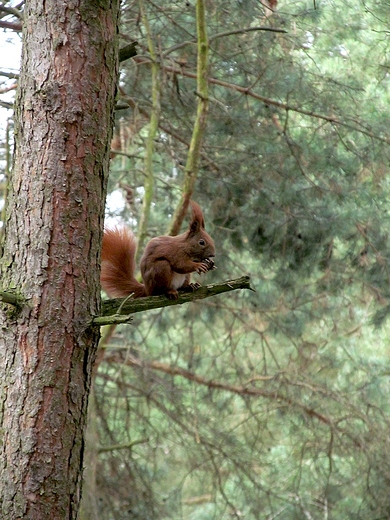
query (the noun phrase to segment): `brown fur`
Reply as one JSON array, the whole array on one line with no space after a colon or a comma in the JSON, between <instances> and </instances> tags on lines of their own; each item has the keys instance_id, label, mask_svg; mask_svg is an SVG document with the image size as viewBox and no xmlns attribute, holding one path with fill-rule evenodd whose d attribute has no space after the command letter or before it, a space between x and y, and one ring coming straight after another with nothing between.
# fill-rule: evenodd
<instances>
[{"instance_id":1,"label":"brown fur","mask_svg":"<svg viewBox=\"0 0 390 520\"><path fill-rule=\"evenodd\" d=\"M174 299L178 298L178 289L183 289L191 287L190 276L192 272L205 273L210 269L210 258L215 256L215 248L213 240L204 229L204 219L202 211L197 203L191 200L192 216L188 231L180 235L174 236L162 236L151 239L147 245L140 262L140 267L144 284L139 283L134 277L135 265L135 253L136 245L134 236L131 231L125 228L116 228L105 231L102 248L102 264L101 283L104 290L112 297L124 297L134 292L134 298L146 296L165 294L170 298Z\"/></svg>"},{"instance_id":2,"label":"brown fur","mask_svg":"<svg viewBox=\"0 0 390 520\"><path fill-rule=\"evenodd\" d=\"M110 297L125 297L134 292L134 298L146 296L144 286L136 280L134 275L135 269L135 256L136 244L134 235L129 229L123 228L105 229L102 245L102 254L101 285Z\"/></svg>"}]
</instances>

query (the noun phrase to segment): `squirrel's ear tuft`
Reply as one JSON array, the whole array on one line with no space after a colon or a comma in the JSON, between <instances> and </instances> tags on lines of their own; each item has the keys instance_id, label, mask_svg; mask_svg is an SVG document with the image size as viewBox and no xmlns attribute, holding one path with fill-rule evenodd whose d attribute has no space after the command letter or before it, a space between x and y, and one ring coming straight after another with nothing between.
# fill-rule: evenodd
<instances>
[{"instance_id":1,"label":"squirrel's ear tuft","mask_svg":"<svg viewBox=\"0 0 390 520\"><path fill-rule=\"evenodd\" d=\"M205 229L204 217L202 211L200 207L195 201L191 200L190 199L190 203L192 211L192 218L190 224L190 231L195 232L199 231L201 228Z\"/></svg>"}]
</instances>

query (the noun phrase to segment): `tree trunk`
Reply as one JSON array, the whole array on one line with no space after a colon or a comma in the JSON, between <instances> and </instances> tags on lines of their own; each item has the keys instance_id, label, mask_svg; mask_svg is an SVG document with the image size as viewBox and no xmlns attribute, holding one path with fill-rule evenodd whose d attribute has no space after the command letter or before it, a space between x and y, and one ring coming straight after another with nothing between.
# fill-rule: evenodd
<instances>
[{"instance_id":1,"label":"tree trunk","mask_svg":"<svg viewBox=\"0 0 390 520\"><path fill-rule=\"evenodd\" d=\"M117 77L117 33L119 0L75 0L63 2L52 0L31 0L26 2L23 35L22 67L15 114L15 162L8 193L5 237L1 267L2 290L15 292L27 302L19 308L2 305L0 315L1 442L0 477L2 500L0 517L6 519L52 520L76 518L80 497L80 486L83 461L83 438L92 365L100 332L89 325L92 316L98 313L100 297L99 273L100 247L113 109Z\"/></svg>"}]
</instances>

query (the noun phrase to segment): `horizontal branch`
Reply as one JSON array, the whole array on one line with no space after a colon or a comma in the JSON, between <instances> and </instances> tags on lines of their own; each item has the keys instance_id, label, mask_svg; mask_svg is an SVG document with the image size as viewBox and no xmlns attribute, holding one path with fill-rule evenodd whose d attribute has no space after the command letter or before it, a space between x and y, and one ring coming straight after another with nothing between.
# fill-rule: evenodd
<instances>
[{"instance_id":1,"label":"horizontal branch","mask_svg":"<svg viewBox=\"0 0 390 520\"><path fill-rule=\"evenodd\" d=\"M338 118L333 115L328 115L319 113L282 102L263 96L252 91L250 87L245 87L214 78L208 76L207 80L210 84L214 84L235 91L262 102L266 105L274 106L284 110L293 112L317 119L358 132L371 138L390 145L390 137L378 135L362 127L358 126L359 122L354 125ZM173 66L163 65L163 69L168 72L190 78L196 79L196 73L185 69L184 67L179 68ZM151 64L151 60L144 57L136 59L138 64Z\"/></svg>"},{"instance_id":2,"label":"horizontal branch","mask_svg":"<svg viewBox=\"0 0 390 520\"><path fill-rule=\"evenodd\" d=\"M249 397L256 398L261 397L268 400L283 403L289 407L298 409L308 417L315 419L321 423L326 425L332 430L337 430L339 433L348 437L356 448L361 449L363 445L360 436L350 429L344 428L340 424L344 420L321 413L312 407L282 392L278 389L272 388L268 390L255 386L258 380L266 384L270 384L274 381L282 382L285 385L295 385L283 377L284 373L277 373L271 376L259 375L252 377L245 383L238 385L227 382L214 379L209 379L201 375L186 369L173 365L156 361L146 361L139 358L126 351L125 357L121 352L106 353L105 361L109 363L117 363L140 369L144 372L147 370L155 370L176 377L181 377L203 386L213 389L224 391L244 397ZM323 392L328 393L326 389L309 387L310 392L319 393ZM122 381L120 385L131 386ZM361 420L361 414L357 410L357 415ZM100 374L100 377L107 377L107 375Z\"/></svg>"},{"instance_id":3,"label":"horizontal branch","mask_svg":"<svg viewBox=\"0 0 390 520\"><path fill-rule=\"evenodd\" d=\"M24 17L22 11L16 8L8 6L2 5L0 5L0 12L5 14L7 15L11 15L19 19L19 20L23 20Z\"/></svg>"},{"instance_id":4,"label":"horizontal branch","mask_svg":"<svg viewBox=\"0 0 390 520\"><path fill-rule=\"evenodd\" d=\"M137 48L138 42L136 41L133 42L119 49L119 62L122 62L128 59L137 55L136 46Z\"/></svg>"},{"instance_id":5,"label":"horizontal branch","mask_svg":"<svg viewBox=\"0 0 390 520\"><path fill-rule=\"evenodd\" d=\"M256 27L249 27L240 29L236 29L219 33L209 36L209 42L213 41L220 38L238 34L244 34L249 32L258 31L265 31L279 33L285 33L289 32L285 29L274 28L266 26L260 26ZM163 53L163 57L167 56L171 53L184 47L188 45L194 45L198 42L195 38L194 40L185 41L177 44L169 48Z\"/></svg>"},{"instance_id":6,"label":"horizontal branch","mask_svg":"<svg viewBox=\"0 0 390 520\"><path fill-rule=\"evenodd\" d=\"M250 279L247 275L238 279L230 280L220 283L203 286L193 292L181 292L178 300L171 300L164 296L156 296L133 299L129 297L126 299L113 299L102 301L102 316L96 317L93 321L95 325L102 325L127 322L130 320L130 315L152 309L160 308L182 304L239 289L246 289L253 290L250 285Z\"/></svg>"},{"instance_id":7,"label":"horizontal branch","mask_svg":"<svg viewBox=\"0 0 390 520\"><path fill-rule=\"evenodd\" d=\"M114 353L106 355L105 361L109 362L122 363L136 368L156 370L174 376L179 376L186 379L207 387L211 389L217 389L244 396L261 397L286 403L288 405L294 406L302 410L307 416L312 417L325 424L333 426L332 419L318 412L312 408L294 400L290 397L274 390L266 390L253 386L253 380L250 380L248 385L236 385L221 381L206 378L189 370L180 367L157 361L152 361L148 362L134 356L127 352L125 360L120 354ZM256 381L271 381L277 378L273 376L257 376Z\"/></svg>"},{"instance_id":8,"label":"horizontal branch","mask_svg":"<svg viewBox=\"0 0 390 520\"><path fill-rule=\"evenodd\" d=\"M20 306L24 304L25 303L23 299L16 296L15 294L6 292L0 291L0 301L4 302L5 303L10 304L14 306Z\"/></svg>"},{"instance_id":9,"label":"horizontal branch","mask_svg":"<svg viewBox=\"0 0 390 520\"><path fill-rule=\"evenodd\" d=\"M19 79L19 73L14 73L0 70L0 76L2 76L6 77L10 79Z\"/></svg>"},{"instance_id":10,"label":"horizontal branch","mask_svg":"<svg viewBox=\"0 0 390 520\"><path fill-rule=\"evenodd\" d=\"M100 326L112 325L129 324L132 320L132 316L131 314L125 315L121 315L120 313L116 313L108 316L100 316L96 317L91 321L93 321L93 325ZM107 300L110 301L115 301L113 300Z\"/></svg>"},{"instance_id":11,"label":"horizontal branch","mask_svg":"<svg viewBox=\"0 0 390 520\"><path fill-rule=\"evenodd\" d=\"M0 106L6 109L10 109L9 110L13 109L13 103L11 103L3 101L0 100Z\"/></svg>"},{"instance_id":12,"label":"horizontal branch","mask_svg":"<svg viewBox=\"0 0 390 520\"><path fill-rule=\"evenodd\" d=\"M2 20L0 20L0 28L8 29L18 32L22 31L22 24L18 22L10 22Z\"/></svg>"},{"instance_id":13,"label":"horizontal branch","mask_svg":"<svg viewBox=\"0 0 390 520\"><path fill-rule=\"evenodd\" d=\"M131 449L136 445L145 443L149 442L149 438L142 438L128 443L105 446L98 447L97 449L99 453L111 452L114 451L126 449Z\"/></svg>"},{"instance_id":14,"label":"horizontal branch","mask_svg":"<svg viewBox=\"0 0 390 520\"><path fill-rule=\"evenodd\" d=\"M155 296L133 299L130 294L128 298L103 300L102 305L102 315L93 319L93 324L98 326L128 323L132 320L132 314L148 310L183 304L189 302L207 298L219 294L239 289L248 289L254 291L250 284L250 280L249 276L244 276L240 278L219 283L203 286L192 292L181 292L178 300L171 300L165 296ZM12 293L0 291L0 301L16 306L22 306L26 301Z\"/></svg>"},{"instance_id":15,"label":"horizontal branch","mask_svg":"<svg viewBox=\"0 0 390 520\"><path fill-rule=\"evenodd\" d=\"M241 34L245 34L249 32L254 32L261 31L279 33L289 33L286 29L281 28L277 28L266 26L258 26L254 27L249 27L240 29L236 29L218 33L209 37L209 41L211 42L215 40L220 38L232 35Z\"/></svg>"},{"instance_id":16,"label":"horizontal branch","mask_svg":"<svg viewBox=\"0 0 390 520\"><path fill-rule=\"evenodd\" d=\"M7 93L13 90L16 90L17 86L15 82L14 84L7 86L1 89L0 90L0 95Z\"/></svg>"}]
</instances>

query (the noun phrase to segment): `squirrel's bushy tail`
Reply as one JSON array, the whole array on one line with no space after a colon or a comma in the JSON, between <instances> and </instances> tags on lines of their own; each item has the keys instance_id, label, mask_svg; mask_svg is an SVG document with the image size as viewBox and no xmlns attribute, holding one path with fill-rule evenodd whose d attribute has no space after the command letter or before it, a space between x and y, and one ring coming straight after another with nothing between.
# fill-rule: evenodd
<instances>
[{"instance_id":1,"label":"squirrel's bushy tail","mask_svg":"<svg viewBox=\"0 0 390 520\"><path fill-rule=\"evenodd\" d=\"M146 296L144 285L136 280L134 275L135 271L135 260L136 242L133 234L129 229L116 227L118 228L106 229L103 237L102 250L101 284L106 293L111 297L125 297L134 292L134 298Z\"/></svg>"}]
</instances>

